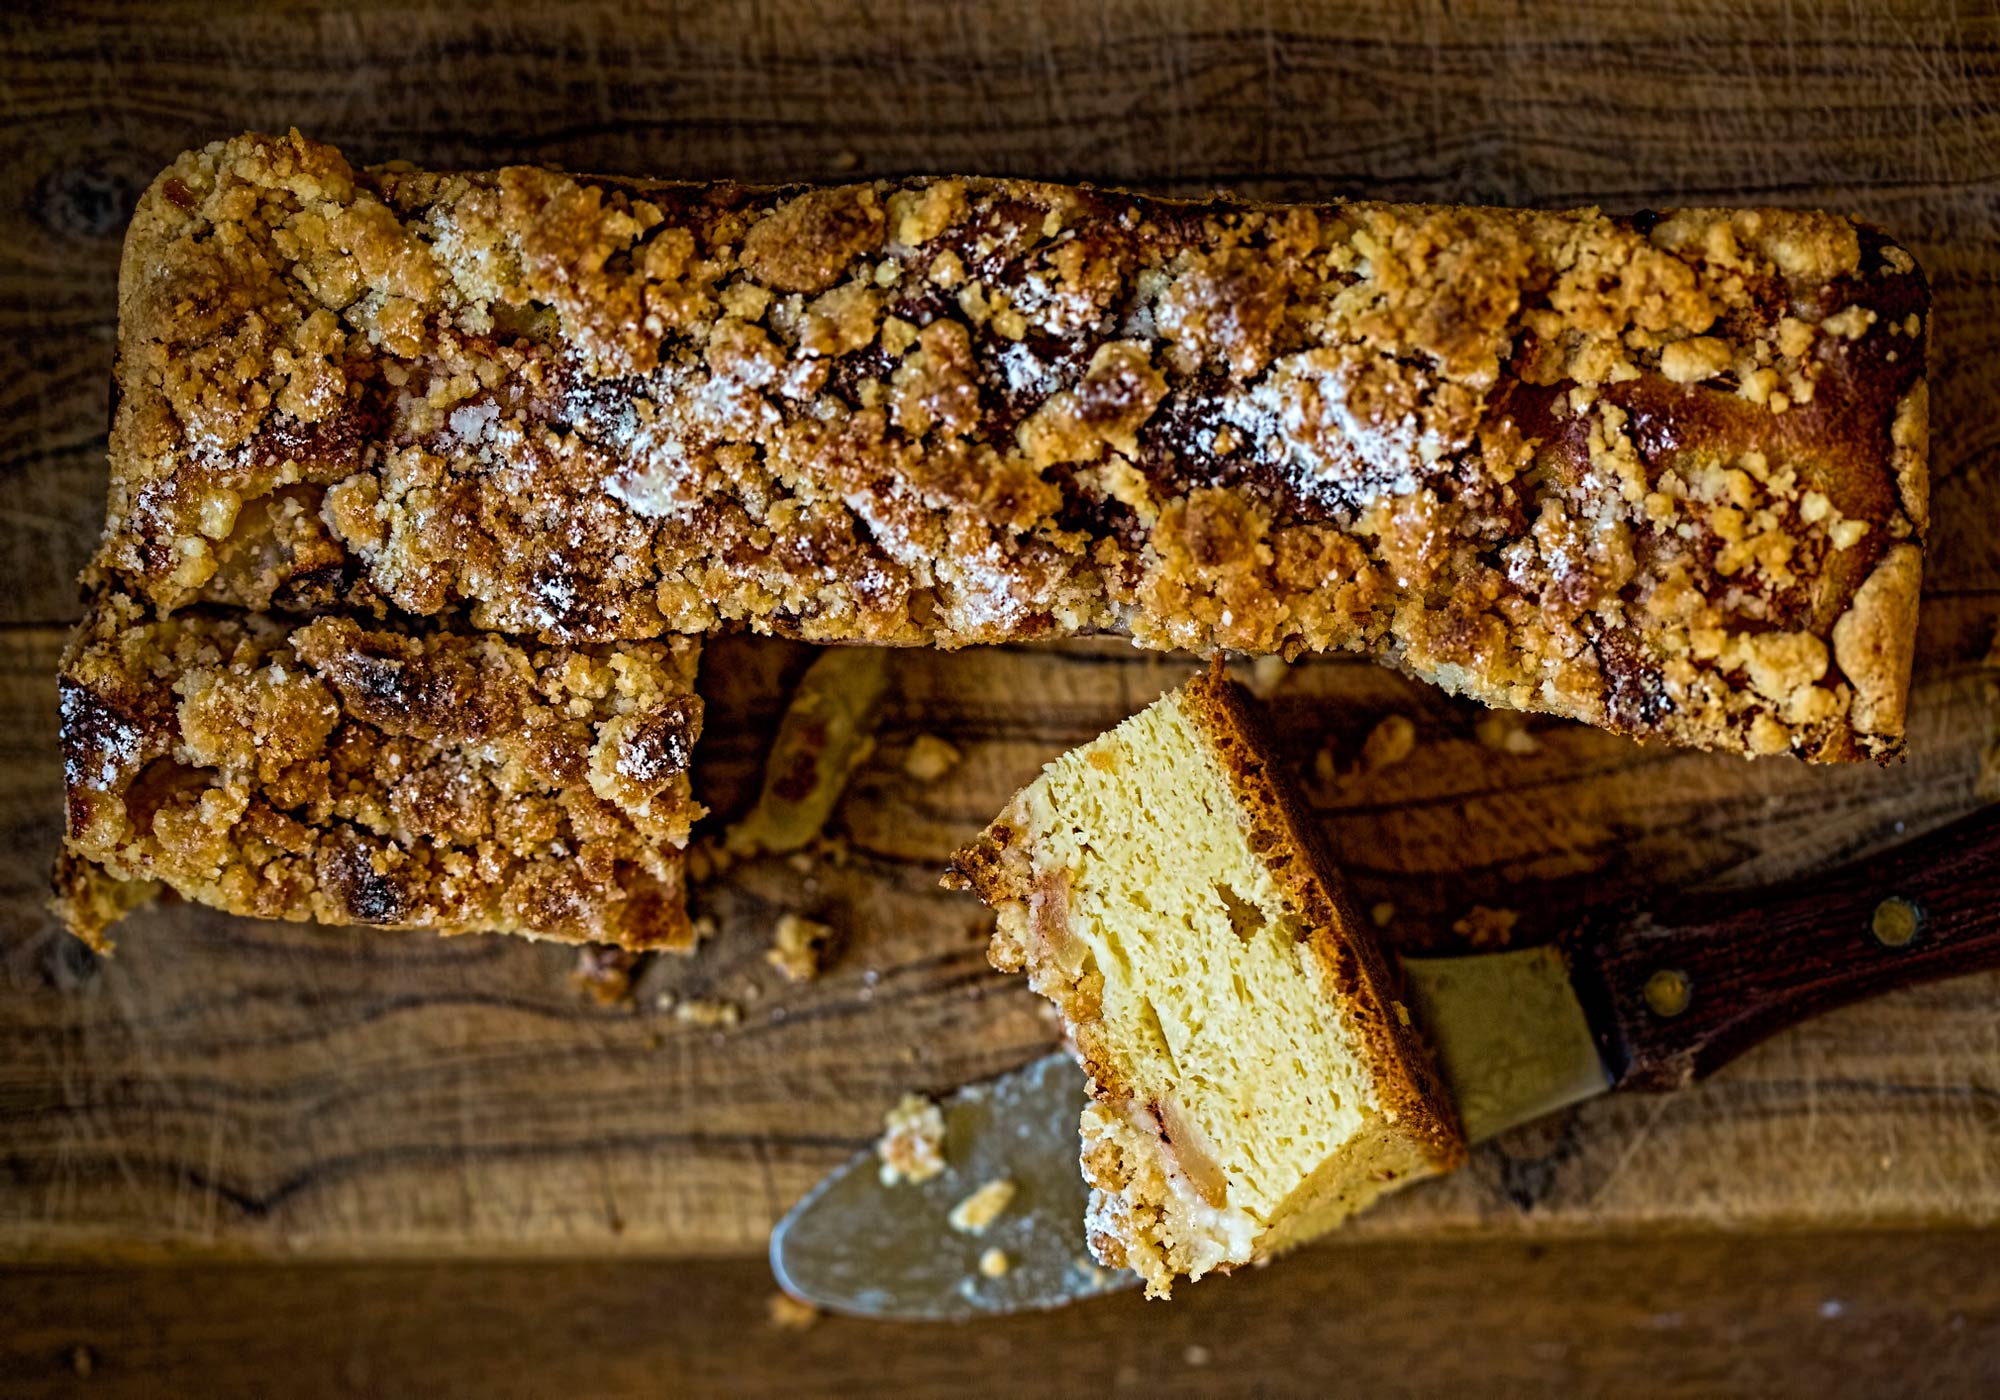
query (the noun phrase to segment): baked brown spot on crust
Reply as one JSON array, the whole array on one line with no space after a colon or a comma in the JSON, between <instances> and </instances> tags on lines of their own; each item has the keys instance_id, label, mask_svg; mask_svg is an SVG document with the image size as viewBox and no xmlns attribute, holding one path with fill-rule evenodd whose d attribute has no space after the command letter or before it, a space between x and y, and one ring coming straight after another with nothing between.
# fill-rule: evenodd
<instances>
[{"instance_id":1,"label":"baked brown spot on crust","mask_svg":"<svg viewBox=\"0 0 2000 1400\"><path fill-rule=\"evenodd\" d=\"M338 910L354 923L395 924L409 917L410 906L403 891L389 875L376 869L370 853L350 833L341 833L319 850L316 864L319 880Z\"/></svg>"}]
</instances>

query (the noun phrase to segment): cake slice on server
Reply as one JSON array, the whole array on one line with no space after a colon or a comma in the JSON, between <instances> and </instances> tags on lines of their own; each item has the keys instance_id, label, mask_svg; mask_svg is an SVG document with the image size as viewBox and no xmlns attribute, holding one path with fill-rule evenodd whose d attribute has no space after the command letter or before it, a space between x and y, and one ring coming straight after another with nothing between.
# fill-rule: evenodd
<instances>
[{"instance_id":1,"label":"cake slice on server","mask_svg":"<svg viewBox=\"0 0 2000 1400\"><path fill-rule=\"evenodd\" d=\"M1004 971L1026 971L1033 988L1059 1006L1093 1095L1082 1116L1082 1169L1092 1188L1087 1232L1100 1262L1138 1271L1150 1296L1168 1296L1173 1282L1265 1258L1324 1231L1398 1186L1457 1167L1466 1150L1453 1112L1370 935L1356 922L1316 836L1272 759L1260 726L1239 689L1218 671L1190 682L1108 733L1054 761L952 865L947 883L972 889L999 914L989 956Z\"/></svg>"}]
</instances>

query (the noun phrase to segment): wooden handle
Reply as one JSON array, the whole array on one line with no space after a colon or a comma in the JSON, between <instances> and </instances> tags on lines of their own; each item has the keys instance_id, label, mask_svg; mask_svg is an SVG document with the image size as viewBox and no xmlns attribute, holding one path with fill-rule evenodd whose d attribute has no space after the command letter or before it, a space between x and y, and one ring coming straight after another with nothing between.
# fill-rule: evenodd
<instances>
[{"instance_id":1,"label":"wooden handle","mask_svg":"<svg viewBox=\"0 0 2000 1400\"><path fill-rule=\"evenodd\" d=\"M1834 871L1764 890L1712 893L1584 927L1570 947L1574 981L1595 1028L1616 1088L1675 1089L1714 1070L1759 1040L1830 1008L1917 982L2000 966L2000 805L1889 851Z\"/></svg>"}]
</instances>

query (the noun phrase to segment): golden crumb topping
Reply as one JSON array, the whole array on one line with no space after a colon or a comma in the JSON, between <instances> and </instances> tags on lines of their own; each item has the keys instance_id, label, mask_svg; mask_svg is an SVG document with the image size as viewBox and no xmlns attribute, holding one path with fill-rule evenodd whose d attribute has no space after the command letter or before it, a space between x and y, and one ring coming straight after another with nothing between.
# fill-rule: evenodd
<instances>
[{"instance_id":1,"label":"golden crumb topping","mask_svg":"<svg viewBox=\"0 0 2000 1400\"><path fill-rule=\"evenodd\" d=\"M433 928L445 932L499 931L644 948L688 943L680 849L699 810L689 794L688 768L702 713L692 689L697 648L689 638L582 648L439 630L399 630L333 615L306 622L195 610L159 618L129 596L101 597L72 643L59 678L73 884L87 865L116 881L160 881L193 900L254 917ZM80 914L77 930L99 942L103 925Z\"/></svg>"},{"instance_id":2,"label":"golden crumb topping","mask_svg":"<svg viewBox=\"0 0 2000 1400\"><path fill-rule=\"evenodd\" d=\"M988 179L890 180L811 190L593 179L522 168L470 174L353 170L333 148L293 137L243 136L182 157L141 202L124 263L111 522L96 572L169 609L193 601L468 613L475 625L557 641L606 641L739 626L817 641L957 645L1118 630L1149 646L1271 654L1364 651L1484 700L1686 743L1837 759L1895 752L1907 677L1873 644L1773 692L1752 678L1762 634L1880 634L1911 630L1904 575L1863 586L1928 525L1924 397L1928 293L1914 261L1877 231L1819 212L1699 209L1629 216L1353 203L1280 207Z\"/></svg>"}]
</instances>

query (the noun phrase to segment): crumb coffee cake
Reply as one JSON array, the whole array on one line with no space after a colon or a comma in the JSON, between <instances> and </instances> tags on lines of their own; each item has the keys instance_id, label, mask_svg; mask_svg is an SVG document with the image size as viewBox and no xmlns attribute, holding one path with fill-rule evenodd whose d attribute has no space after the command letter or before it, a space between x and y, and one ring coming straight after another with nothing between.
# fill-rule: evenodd
<instances>
[{"instance_id":1,"label":"crumb coffee cake","mask_svg":"<svg viewBox=\"0 0 2000 1400\"><path fill-rule=\"evenodd\" d=\"M462 174L351 167L335 149L294 136L235 138L183 156L143 197L124 254L110 521L93 577L170 612L203 602L305 613L326 607L468 617L474 626L562 643L624 641L735 625L809 640L949 646L1110 631L1148 646L1268 654L1363 651L1479 699L1687 744L1828 760L1895 754L1901 743L1926 514L1926 283L1909 254L1875 229L1819 212L1698 209L1628 216L1359 203L1294 206L1190 202L1008 179L897 179L823 188L646 182L516 169Z\"/></svg>"},{"instance_id":2,"label":"crumb coffee cake","mask_svg":"<svg viewBox=\"0 0 2000 1400\"><path fill-rule=\"evenodd\" d=\"M1465 1151L1455 1120L1371 937L1358 922L1240 692L1223 675L1197 679L1096 740L1055 760L954 863L946 883L972 889L998 913L989 955L999 969L1026 972L1033 989L1055 1002L1091 1084L1081 1127L1090 1247L1101 1263L1137 1270L1153 1297L1169 1294L1172 1282L1261 1259L1328 1229L1389 1190L1458 1165Z\"/></svg>"},{"instance_id":3,"label":"crumb coffee cake","mask_svg":"<svg viewBox=\"0 0 2000 1400\"><path fill-rule=\"evenodd\" d=\"M193 607L159 618L138 601L115 594L99 599L67 651L59 680L69 825L56 876L58 906L75 933L104 949L108 926L163 885L197 902L263 918L512 933L642 948L687 941L681 851L697 808L686 775L702 709L692 690L698 643L691 639L578 647L326 616L304 621Z\"/></svg>"}]
</instances>

